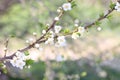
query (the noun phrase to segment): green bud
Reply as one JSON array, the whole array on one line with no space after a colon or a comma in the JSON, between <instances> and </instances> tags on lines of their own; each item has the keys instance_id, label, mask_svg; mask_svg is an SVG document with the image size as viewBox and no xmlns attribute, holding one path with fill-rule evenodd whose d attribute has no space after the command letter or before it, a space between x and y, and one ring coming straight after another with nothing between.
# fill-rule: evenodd
<instances>
[{"instance_id":1,"label":"green bud","mask_svg":"<svg viewBox=\"0 0 120 80\"><path fill-rule=\"evenodd\" d=\"M76 1L74 1L70 4L72 4L72 8L78 5L74 2Z\"/></svg>"},{"instance_id":2,"label":"green bud","mask_svg":"<svg viewBox=\"0 0 120 80\"><path fill-rule=\"evenodd\" d=\"M100 26L101 22L97 21L96 20L95 25Z\"/></svg>"},{"instance_id":3,"label":"green bud","mask_svg":"<svg viewBox=\"0 0 120 80\"><path fill-rule=\"evenodd\" d=\"M111 2L110 6L108 6L112 9L114 9L114 8L116 4Z\"/></svg>"}]
</instances>

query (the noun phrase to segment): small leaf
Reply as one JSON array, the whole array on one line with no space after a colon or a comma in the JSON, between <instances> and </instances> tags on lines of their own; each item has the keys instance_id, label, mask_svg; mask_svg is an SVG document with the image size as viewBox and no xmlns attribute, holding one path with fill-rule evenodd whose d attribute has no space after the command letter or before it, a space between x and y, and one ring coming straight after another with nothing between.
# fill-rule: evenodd
<instances>
[{"instance_id":1,"label":"small leaf","mask_svg":"<svg viewBox=\"0 0 120 80\"><path fill-rule=\"evenodd\" d=\"M72 8L78 5L74 2L76 1L74 1L70 4L72 4Z\"/></svg>"},{"instance_id":2,"label":"small leaf","mask_svg":"<svg viewBox=\"0 0 120 80\"><path fill-rule=\"evenodd\" d=\"M112 17L112 15L108 15L106 18L110 20Z\"/></svg>"},{"instance_id":3,"label":"small leaf","mask_svg":"<svg viewBox=\"0 0 120 80\"><path fill-rule=\"evenodd\" d=\"M78 36L82 36L81 35L78 31L77 34Z\"/></svg>"},{"instance_id":4,"label":"small leaf","mask_svg":"<svg viewBox=\"0 0 120 80\"><path fill-rule=\"evenodd\" d=\"M44 26L44 24L40 22L38 22L39 26L42 27Z\"/></svg>"},{"instance_id":5,"label":"small leaf","mask_svg":"<svg viewBox=\"0 0 120 80\"><path fill-rule=\"evenodd\" d=\"M110 6L109 6L111 9L115 9L113 8L117 5L116 4L111 2Z\"/></svg>"},{"instance_id":6,"label":"small leaf","mask_svg":"<svg viewBox=\"0 0 120 80\"><path fill-rule=\"evenodd\" d=\"M49 28L42 23L43 22L38 22L38 24L41 30L42 29L46 29Z\"/></svg>"},{"instance_id":7,"label":"small leaf","mask_svg":"<svg viewBox=\"0 0 120 80\"><path fill-rule=\"evenodd\" d=\"M101 22L97 21L96 20L95 25L100 26Z\"/></svg>"},{"instance_id":8,"label":"small leaf","mask_svg":"<svg viewBox=\"0 0 120 80\"><path fill-rule=\"evenodd\" d=\"M3 68L3 73L7 74L5 73L7 73L7 69L5 68Z\"/></svg>"},{"instance_id":9,"label":"small leaf","mask_svg":"<svg viewBox=\"0 0 120 80\"><path fill-rule=\"evenodd\" d=\"M34 63L34 60L30 59L29 59L24 62L26 62L26 66L30 65Z\"/></svg>"},{"instance_id":10,"label":"small leaf","mask_svg":"<svg viewBox=\"0 0 120 80\"><path fill-rule=\"evenodd\" d=\"M69 29L65 29L62 31L66 34L70 32L70 30Z\"/></svg>"},{"instance_id":11,"label":"small leaf","mask_svg":"<svg viewBox=\"0 0 120 80\"><path fill-rule=\"evenodd\" d=\"M0 68L3 67L3 63L0 63Z\"/></svg>"},{"instance_id":12,"label":"small leaf","mask_svg":"<svg viewBox=\"0 0 120 80\"><path fill-rule=\"evenodd\" d=\"M30 54L28 53L30 52L26 51L23 53L27 56Z\"/></svg>"},{"instance_id":13,"label":"small leaf","mask_svg":"<svg viewBox=\"0 0 120 80\"><path fill-rule=\"evenodd\" d=\"M104 15L104 13L99 14L100 17L103 17Z\"/></svg>"}]
</instances>

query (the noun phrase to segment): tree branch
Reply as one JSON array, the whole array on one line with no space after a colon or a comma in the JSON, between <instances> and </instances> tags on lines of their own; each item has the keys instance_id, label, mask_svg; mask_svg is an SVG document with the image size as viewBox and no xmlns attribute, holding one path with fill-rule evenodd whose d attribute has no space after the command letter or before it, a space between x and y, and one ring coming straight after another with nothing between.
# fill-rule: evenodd
<instances>
[{"instance_id":1,"label":"tree branch","mask_svg":"<svg viewBox=\"0 0 120 80\"><path fill-rule=\"evenodd\" d=\"M45 34L44 34L34 42L26 47L22 49L18 50L19 51L22 52L24 52L34 47L35 44L38 43L40 44L46 41L44 38L51 29L54 28L55 24L56 24L57 20L54 19L53 22L49 28L47 29ZM12 55L3 57L4 58L0 58L0 62L1 61L8 59L12 59L13 57L14 55L15 57L15 54L17 51L16 52L15 51ZM64 12L63 10L60 14L59 12L58 18L61 18L64 13ZM43 39L45 40L42 40Z\"/></svg>"},{"instance_id":2,"label":"tree branch","mask_svg":"<svg viewBox=\"0 0 120 80\"><path fill-rule=\"evenodd\" d=\"M107 11L109 12L103 16L98 18L97 20L90 24L86 26L85 25L85 29L87 29L93 26L94 24L95 26L95 23L104 19L108 17L107 16L113 12L114 10L115 9L111 9Z\"/></svg>"},{"instance_id":3,"label":"tree branch","mask_svg":"<svg viewBox=\"0 0 120 80\"><path fill-rule=\"evenodd\" d=\"M46 41L44 38L51 29L54 28L55 24L56 24L57 20L54 19L53 22L49 28L47 29L45 34L44 34L33 43L22 49L21 49L17 51L23 52L28 50L34 47L35 44L38 43L40 44ZM85 25L85 29L87 29L93 26L93 24L94 26L97 21L100 21L108 17L108 15L112 13L114 10L115 9L112 9L108 10L108 11L105 15L98 18L97 20L90 24L86 26ZM16 52L15 51L12 55L3 57L4 58L0 58L0 61L3 61L7 59L12 59L13 57L13 55L14 57ZM64 12L63 10L58 16L58 18L61 18Z\"/></svg>"}]
</instances>

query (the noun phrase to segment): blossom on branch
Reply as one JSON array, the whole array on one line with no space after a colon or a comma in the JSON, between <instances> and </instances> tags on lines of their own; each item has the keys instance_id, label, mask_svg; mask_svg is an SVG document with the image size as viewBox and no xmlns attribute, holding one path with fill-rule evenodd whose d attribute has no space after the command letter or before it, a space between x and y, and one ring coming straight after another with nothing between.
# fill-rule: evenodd
<instances>
[{"instance_id":1,"label":"blossom on branch","mask_svg":"<svg viewBox=\"0 0 120 80\"><path fill-rule=\"evenodd\" d=\"M62 27L61 26L57 26L57 24L54 29L55 31L55 33L59 33L61 31Z\"/></svg>"},{"instance_id":2,"label":"blossom on branch","mask_svg":"<svg viewBox=\"0 0 120 80\"><path fill-rule=\"evenodd\" d=\"M23 60L19 60L15 57L11 60L10 61L10 62L13 66L18 68L23 69L24 65L25 67L25 62Z\"/></svg>"},{"instance_id":3,"label":"blossom on branch","mask_svg":"<svg viewBox=\"0 0 120 80\"><path fill-rule=\"evenodd\" d=\"M72 36L70 36L74 39L78 39L82 34L83 36L84 31L85 33L85 28L80 26L79 28L78 26L78 31L77 32L73 32Z\"/></svg>"},{"instance_id":4,"label":"blossom on branch","mask_svg":"<svg viewBox=\"0 0 120 80\"><path fill-rule=\"evenodd\" d=\"M46 42L45 40L45 44L50 44L50 45L54 44L54 38L48 38Z\"/></svg>"},{"instance_id":5,"label":"blossom on branch","mask_svg":"<svg viewBox=\"0 0 120 80\"><path fill-rule=\"evenodd\" d=\"M59 21L59 17L55 17L55 19L53 20Z\"/></svg>"},{"instance_id":6,"label":"blossom on branch","mask_svg":"<svg viewBox=\"0 0 120 80\"><path fill-rule=\"evenodd\" d=\"M23 69L23 68L25 65L26 64L25 61L27 58L25 54L19 51L18 50L12 60L10 60L10 62L13 66L18 68Z\"/></svg>"},{"instance_id":7,"label":"blossom on branch","mask_svg":"<svg viewBox=\"0 0 120 80\"><path fill-rule=\"evenodd\" d=\"M71 3L64 3L62 6L64 11L67 11L72 9L72 7Z\"/></svg>"},{"instance_id":8,"label":"blossom on branch","mask_svg":"<svg viewBox=\"0 0 120 80\"><path fill-rule=\"evenodd\" d=\"M46 32L46 30L42 30L42 34L45 34Z\"/></svg>"},{"instance_id":9,"label":"blossom on branch","mask_svg":"<svg viewBox=\"0 0 120 80\"><path fill-rule=\"evenodd\" d=\"M115 8L119 13L120 11L120 3L118 2L117 1Z\"/></svg>"},{"instance_id":10,"label":"blossom on branch","mask_svg":"<svg viewBox=\"0 0 120 80\"><path fill-rule=\"evenodd\" d=\"M61 47L66 46L66 41L65 36L60 36L57 38L57 42L55 46L57 47Z\"/></svg>"},{"instance_id":11,"label":"blossom on branch","mask_svg":"<svg viewBox=\"0 0 120 80\"><path fill-rule=\"evenodd\" d=\"M34 45L35 48L39 48L40 46L38 43Z\"/></svg>"},{"instance_id":12,"label":"blossom on branch","mask_svg":"<svg viewBox=\"0 0 120 80\"><path fill-rule=\"evenodd\" d=\"M78 26L78 32L82 34L83 33L85 32L85 28L80 26L79 28Z\"/></svg>"},{"instance_id":13,"label":"blossom on branch","mask_svg":"<svg viewBox=\"0 0 120 80\"><path fill-rule=\"evenodd\" d=\"M78 39L79 38L79 34L77 33L73 33L71 37L74 39Z\"/></svg>"}]
</instances>

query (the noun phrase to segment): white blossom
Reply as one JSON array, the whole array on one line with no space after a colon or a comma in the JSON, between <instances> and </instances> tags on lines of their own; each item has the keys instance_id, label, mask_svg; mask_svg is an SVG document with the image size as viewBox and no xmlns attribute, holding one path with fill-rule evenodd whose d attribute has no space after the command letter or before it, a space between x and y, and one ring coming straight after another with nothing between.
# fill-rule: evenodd
<instances>
[{"instance_id":1,"label":"white blossom","mask_svg":"<svg viewBox=\"0 0 120 80\"><path fill-rule=\"evenodd\" d=\"M59 19L59 17L55 17L55 19L54 20L58 21Z\"/></svg>"},{"instance_id":2,"label":"white blossom","mask_svg":"<svg viewBox=\"0 0 120 80\"><path fill-rule=\"evenodd\" d=\"M62 6L64 11L67 11L72 9L71 3L64 3Z\"/></svg>"},{"instance_id":3,"label":"white blossom","mask_svg":"<svg viewBox=\"0 0 120 80\"><path fill-rule=\"evenodd\" d=\"M66 41L65 36L59 36L57 39L57 43L55 43L59 46L66 46Z\"/></svg>"},{"instance_id":4,"label":"white blossom","mask_svg":"<svg viewBox=\"0 0 120 80\"><path fill-rule=\"evenodd\" d=\"M78 33L73 33L71 37L74 39L78 39L80 37Z\"/></svg>"},{"instance_id":5,"label":"white blossom","mask_svg":"<svg viewBox=\"0 0 120 80\"><path fill-rule=\"evenodd\" d=\"M45 34L46 32L46 30L42 30L42 34Z\"/></svg>"},{"instance_id":6,"label":"white blossom","mask_svg":"<svg viewBox=\"0 0 120 80\"><path fill-rule=\"evenodd\" d=\"M103 29L100 27L98 27L97 30L100 31Z\"/></svg>"},{"instance_id":7,"label":"white blossom","mask_svg":"<svg viewBox=\"0 0 120 80\"><path fill-rule=\"evenodd\" d=\"M48 38L46 42L45 40L45 44L52 44L50 45L54 44L54 38Z\"/></svg>"},{"instance_id":8,"label":"white blossom","mask_svg":"<svg viewBox=\"0 0 120 80\"><path fill-rule=\"evenodd\" d=\"M15 55L11 61L10 59L10 63L15 67L17 63L17 57Z\"/></svg>"},{"instance_id":9,"label":"white blossom","mask_svg":"<svg viewBox=\"0 0 120 80\"><path fill-rule=\"evenodd\" d=\"M17 61L16 66L17 67L21 69L23 69L23 67L24 67L26 63L22 60L17 60L16 63Z\"/></svg>"},{"instance_id":10,"label":"white blossom","mask_svg":"<svg viewBox=\"0 0 120 80\"><path fill-rule=\"evenodd\" d=\"M57 9L57 12L60 13L62 11L59 9Z\"/></svg>"},{"instance_id":11,"label":"white blossom","mask_svg":"<svg viewBox=\"0 0 120 80\"><path fill-rule=\"evenodd\" d=\"M80 26L79 28L78 26L78 31L73 33L71 36L73 39L77 39L78 38L82 35L83 35L84 31L85 33L85 28Z\"/></svg>"},{"instance_id":12,"label":"white blossom","mask_svg":"<svg viewBox=\"0 0 120 80\"><path fill-rule=\"evenodd\" d=\"M53 34L55 32L51 31L50 30L50 34Z\"/></svg>"},{"instance_id":13,"label":"white blossom","mask_svg":"<svg viewBox=\"0 0 120 80\"><path fill-rule=\"evenodd\" d=\"M53 38L54 38L55 35L53 31L50 31L50 37Z\"/></svg>"},{"instance_id":14,"label":"white blossom","mask_svg":"<svg viewBox=\"0 0 120 80\"><path fill-rule=\"evenodd\" d=\"M33 32L33 35L36 36L38 34L35 32Z\"/></svg>"},{"instance_id":15,"label":"white blossom","mask_svg":"<svg viewBox=\"0 0 120 80\"><path fill-rule=\"evenodd\" d=\"M85 32L85 28L80 26L79 28L78 26L78 31L80 34L84 32Z\"/></svg>"},{"instance_id":16,"label":"white blossom","mask_svg":"<svg viewBox=\"0 0 120 80\"><path fill-rule=\"evenodd\" d=\"M61 31L62 27L61 26L57 26L57 24L54 29L55 31L55 33L59 33Z\"/></svg>"},{"instance_id":17,"label":"white blossom","mask_svg":"<svg viewBox=\"0 0 120 80\"><path fill-rule=\"evenodd\" d=\"M23 53L19 51L18 50L15 54L15 55L11 61L10 59L10 62L13 66L18 68L23 69L23 68L25 65L26 64L25 61L27 58L27 56Z\"/></svg>"},{"instance_id":18,"label":"white blossom","mask_svg":"<svg viewBox=\"0 0 120 80\"><path fill-rule=\"evenodd\" d=\"M15 57L11 60L10 61L10 62L13 66L18 68L23 69L24 65L25 67L25 62L22 60L21 59L17 59L17 57Z\"/></svg>"},{"instance_id":19,"label":"white blossom","mask_svg":"<svg viewBox=\"0 0 120 80\"><path fill-rule=\"evenodd\" d=\"M45 25L49 27L50 25L51 24L47 24Z\"/></svg>"},{"instance_id":20,"label":"white blossom","mask_svg":"<svg viewBox=\"0 0 120 80\"><path fill-rule=\"evenodd\" d=\"M40 46L37 42L34 46L35 48L39 48Z\"/></svg>"},{"instance_id":21,"label":"white blossom","mask_svg":"<svg viewBox=\"0 0 120 80\"><path fill-rule=\"evenodd\" d=\"M115 8L119 13L120 11L120 3L118 2L117 1Z\"/></svg>"},{"instance_id":22,"label":"white blossom","mask_svg":"<svg viewBox=\"0 0 120 80\"><path fill-rule=\"evenodd\" d=\"M26 40L26 43L29 43L29 40Z\"/></svg>"},{"instance_id":23,"label":"white blossom","mask_svg":"<svg viewBox=\"0 0 120 80\"><path fill-rule=\"evenodd\" d=\"M23 53L19 51L16 52L16 56L18 59L25 60L26 59L26 55Z\"/></svg>"},{"instance_id":24,"label":"white blossom","mask_svg":"<svg viewBox=\"0 0 120 80\"><path fill-rule=\"evenodd\" d=\"M26 67L29 69L32 67L30 65Z\"/></svg>"},{"instance_id":25,"label":"white blossom","mask_svg":"<svg viewBox=\"0 0 120 80\"><path fill-rule=\"evenodd\" d=\"M33 42L34 40L35 39L31 38L30 37L29 42Z\"/></svg>"},{"instance_id":26,"label":"white blossom","mask_svg":"<svg viewBox=\"0 0 120 80\"><path fill-rule=\"evenodd\" d=\"M75 27L79 27L78 26L77 22L76 24L74 24Z\"/></svg>"}]
</instances>

